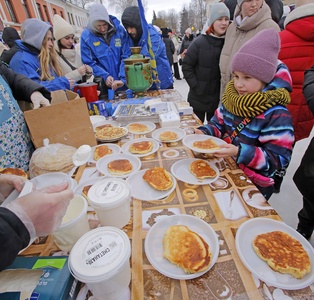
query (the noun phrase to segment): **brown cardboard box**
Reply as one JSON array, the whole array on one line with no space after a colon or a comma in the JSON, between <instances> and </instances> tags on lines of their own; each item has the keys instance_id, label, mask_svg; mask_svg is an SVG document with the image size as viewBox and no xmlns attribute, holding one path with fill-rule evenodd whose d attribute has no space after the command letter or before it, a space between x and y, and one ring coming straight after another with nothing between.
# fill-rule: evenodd
<instances>
[{"instance_id":1,"label":"brown cardboard box","mask_svg":"<svg viewBox=\"0 0 314 300\"><path fill-rule=\"evenodd\" d=\"M52 92L51 106L38 109L25 111L24 116L30 132L31 138L36 148L43 146L43 139L48 138L50 143L60 143L72 146L77 148L84 144L92 146L97 145L95 136L88 112L85 98L80 98L76 99L78 95L70 91L64 91L60 90L58 91Z\"/></svg>"}]
</instances>

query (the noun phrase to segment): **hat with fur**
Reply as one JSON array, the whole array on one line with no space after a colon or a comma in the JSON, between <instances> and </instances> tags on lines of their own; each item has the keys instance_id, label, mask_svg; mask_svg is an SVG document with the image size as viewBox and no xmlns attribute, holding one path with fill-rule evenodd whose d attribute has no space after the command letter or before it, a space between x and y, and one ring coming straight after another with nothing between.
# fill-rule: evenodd
<instances>
[{"instance_id":1,"label":"hat with fur","mask_svg":"<svg viewBox=\"0 0 314 300\"><path fill-rule=\"evenodd\" d=\"M278 56L280 48L280 41L279 36L276 30L272 28L273 29L266 29L261 31L243 45L234 56L231 63L231 72L237 71L251 76L255 78L260 80L265 83L269 83L273 79L276 72L278 60Z\"/></svg>"},{"instance_id":2,"label":"hat with fur","mask_svg":"<svg viewBox=\"0 0 314 300\"><path fill-rule=\"evenodd\" d=\"M24 42L34 47L39 50L41 49L43 41L48 31L52 29L52 27L47 23L41 20L35 18L31 18L24 21L21 28L21 35Z\"/></svg>"},{"instance_id":3,"label":"hat with fur","mask_svg":"<svg viewBox=\"0 0 314 300\"><path fill-rule=\"evenodd\" d=\"M74 28L65 20L59 15L55 14L53 17L53 34L56 41L58 41L66 36L73 34L74 35L75 33Z\"/></svg>"},{"instance_id":4,"label":"hat with fur","mask_svg":"<svg viewBox=\"0 0 314 300\"><path fill-rule=\"evenodd\" d=\"M228 17L230 20L230 14L229 10L225 4L221 2L217 3L214 3L210 6L209 11L209 16L206 22L206 29L210 27L216 20L222 17Z\"/></svg>"}]
</instances>

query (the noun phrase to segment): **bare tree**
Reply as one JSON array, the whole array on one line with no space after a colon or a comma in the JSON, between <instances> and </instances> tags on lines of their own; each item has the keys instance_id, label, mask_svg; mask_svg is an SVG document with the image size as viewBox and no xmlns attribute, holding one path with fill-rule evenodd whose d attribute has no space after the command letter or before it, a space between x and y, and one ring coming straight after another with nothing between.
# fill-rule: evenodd
<instances>
[{"instance_id":1,"label":"bare tree","mask_svg":"<svg viewBox=\"0 0 314 300\"><path fill-rule=\"evenodd\" d=\"M126 7L133 6L138 6L138 4L137 0L108 0L109 4L114 7L114 8L118 15L122 15ZM145 1L142 1L144 8L145 10L147 6L147 1L143 0Z\"/></svg>"}]
</instances>

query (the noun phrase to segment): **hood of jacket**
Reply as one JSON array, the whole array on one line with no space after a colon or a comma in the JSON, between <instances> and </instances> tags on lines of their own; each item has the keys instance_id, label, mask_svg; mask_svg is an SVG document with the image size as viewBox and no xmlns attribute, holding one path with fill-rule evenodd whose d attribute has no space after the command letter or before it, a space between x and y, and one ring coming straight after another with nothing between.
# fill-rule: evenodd
<instances>
[{"instance_id":1,"label":"hood of jacket","mask_svg":"<svg viewBox=\"0 0 314 300\"><path fill-rule=\"evenodd\" d=\"M40 51L44 39L48 31L48 30L52 30L52 26L51 26L47 23L40 20L38 19L32 18L24 21L21 28L21 34L22 38L25 43L34 47Z\"/></svg>"},{"instance_id":2,"label":"hood of jacket","mask_svg":"<svg viewBox=\"0 0 314 300\"><path fill-rule=\"evenodd\" d=\"M108 23L109 25L109 27L113 27L113 25L111 21L108 13L106 9L102 4L96 3L92 5L91 5L89 9L89 26L93 31L97 32L99 31L95 28L94 23L96 21L104 21Z\"/></svg>"},{"instance_id":3,"label":"hood of jacket","mask_svg":"<svg viewBox=\"0 0 314 300\"><path fill-rule=\"evenodd\" d=\"M291 32L302 39L306 41L314 41L314 3L308 3L310 4L303 5L299 7L298 7L288 14L286 18L284 23L285 29Z\"/></svg>"},{"instance_id":4,"label":"hood of jacket","mask_svg":"<svg viewBox=\"0 0 314 300\"><path fill-rule=\"evenodd\" d=\"M135 6L130 6L125 9L122 15L121 19L123 26L127 29L128 27L132 27L136 28L137 34L135 39L132 38L134 37L131 37L134 41L136 43L139 41L143 33L141 21L139 11L139 7Z\"/></svg>"},{"instance_id":5,"label":"hood of jacket","mask_svg":"<svg viewBox=\"0 0 314 300\"><path fill-rule=\"evenodd\" d=\"M3 30L3 34L2 38L5 43L11 48L15 44L15 40L19 40L20 38L20 37L16 29L11 27L5 27Z\"/></svg>"}]
</instances>

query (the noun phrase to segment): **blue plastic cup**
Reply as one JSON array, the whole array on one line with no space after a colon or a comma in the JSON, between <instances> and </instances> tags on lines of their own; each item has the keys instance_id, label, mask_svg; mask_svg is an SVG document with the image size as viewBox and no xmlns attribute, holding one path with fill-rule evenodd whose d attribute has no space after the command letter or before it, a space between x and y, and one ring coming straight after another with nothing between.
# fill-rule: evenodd
<instances>
[{"instance_id":1,"label":"blue plastic cup","mask_svg":"<svg viewBox=\"0 0 314 300\"><path fill-rule=\"evenodd\" d=\"M113 100L114 98L114 90L110 89L108 89L108 100Z\"/></svg>"}]
</instances>

